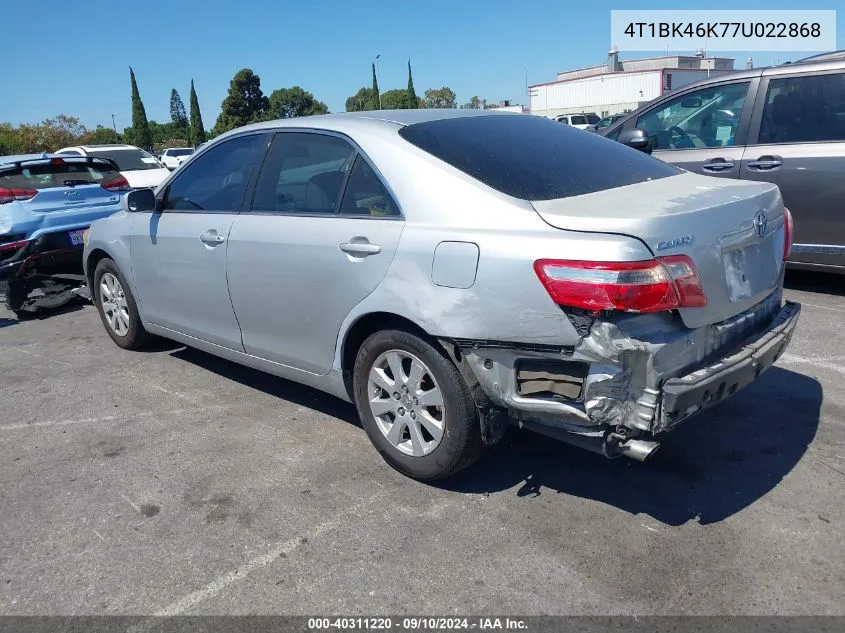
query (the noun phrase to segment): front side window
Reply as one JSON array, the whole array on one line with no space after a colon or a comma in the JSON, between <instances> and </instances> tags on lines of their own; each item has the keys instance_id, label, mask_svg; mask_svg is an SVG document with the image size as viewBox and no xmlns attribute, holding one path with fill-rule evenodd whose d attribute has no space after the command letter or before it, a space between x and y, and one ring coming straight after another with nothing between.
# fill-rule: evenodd
<instances>
[{"instance_id":1,"label":"front side window","mask_svg":"<svg viewBox=\"0 0 845 633\"><path fill-rule=\"evenodd\" d=\"M367 162L359 155L356 159L347 184L340 210L341 215L349 215L379 217L399 217L400 212L396 203L382 182Z\"/></svg>"},{"instance_id":2,"label":"front side window","mask_svg":"<svg viewBox=\"0 0 845 633\"><path fill-rule=\"evenodd\" d=\"M749 82L737 83L708 87L679 96L648 112L638 119L635 127L647 132L651 140L653 149L661 150L714 148L734 145L736 133L746 99Z\"/></svg>"},{"instance_id":3,"label":"front side window","mask_svg":"<svg viewBox=\"0 0 845 633\"><path fill-rule=\"evenodd\" d=\"M240 207L254 161L264 146L265 134L254 134L237 137L226 141L208 150L184 168L169 186L166 194L163 209L167 210L196 212L211 211L236 212Z\"/></svg>"},{"instance_id":4,"label":"front side window","mask_svg":"<svg viewBox=\"0 0 845 633\"><path fill-rule=\"evenodd\" d=\"M811 76L798 76L770 80L763 112L758 142L762 144L828 141L845 141L845 73L836 73Z\"/></svg>"},{"instance_id":5,"label":"front side window","mask_svg":"<svg viewBox=\"0 0 845 633\"><path fill-rule=\"evenodd\" d=\"M264 162L257 183L250 210L261 212L295 214L333 214L338 212L342 190L356 153L352 145L343 139L330 135L296 132L284 132L277 134Z\"/></svg>"}]
</instances>

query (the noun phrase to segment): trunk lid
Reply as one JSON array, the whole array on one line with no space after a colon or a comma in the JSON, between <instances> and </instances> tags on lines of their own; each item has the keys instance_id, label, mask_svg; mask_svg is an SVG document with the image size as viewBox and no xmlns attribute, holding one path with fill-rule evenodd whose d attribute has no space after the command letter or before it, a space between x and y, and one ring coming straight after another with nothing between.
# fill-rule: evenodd
<instances>
[{"instance_id":1,"label":"trunk lid","mask_svg":"<svg viewBox=\"0 0 845 633\"><path fill-rule=\"evenodd\" d=\"M655 256L685 254L694 261L708 304L700 308L683 308L679 311L686 327L695 328L729 319L757 304L779 287L784 264L783 255L785 233L783 204L779 189L773 184L719 179L686 173L679 175L574 197L532 202L539 215L550 225L563 230L620 234L640 239Z\"/></svg>"}]
</instances>

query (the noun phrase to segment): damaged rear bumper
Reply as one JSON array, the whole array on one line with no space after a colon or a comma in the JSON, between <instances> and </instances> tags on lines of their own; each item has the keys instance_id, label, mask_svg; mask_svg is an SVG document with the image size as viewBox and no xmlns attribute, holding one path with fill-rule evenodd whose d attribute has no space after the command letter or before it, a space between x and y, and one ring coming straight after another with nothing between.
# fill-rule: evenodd
<instances>
[{"instance_id":1,"label":"damaged rear bumper","mask_svg":"<svg viewBox=\"0 0 845 633\"><path fill-rule=\"evenodd\" d=\"M692 415L721 401L753 382L778 359L789 344L799 320L801 309L800 304L787 301L767 329L746 341L738 350L714 363L681 377L668 379L663 385L660 412L662 428L669 428Z\"/></svg>"},{"instance_id":2,"label":"damaged rear bumper","mask_svg":"<svg viewBox=\"0 0 845 633\"><path fill-rule=\"evenodd\" d=\"M595 321L576 347L525 345L492 341L451 340L463 357L464 374L475 381L482 398L477 398L484 426L485 411L505 411L511 421L562 440L577 436L577 444L595 443L600 453L619 453L608 442L620 447L627 438L650 437L668 430L689 417L737 393L773 365L789 344L800 317L801 304L782 300L778 291L751 309L724 322L692 330L684 327L669 314Z\"/></svg>"}]
</instances>

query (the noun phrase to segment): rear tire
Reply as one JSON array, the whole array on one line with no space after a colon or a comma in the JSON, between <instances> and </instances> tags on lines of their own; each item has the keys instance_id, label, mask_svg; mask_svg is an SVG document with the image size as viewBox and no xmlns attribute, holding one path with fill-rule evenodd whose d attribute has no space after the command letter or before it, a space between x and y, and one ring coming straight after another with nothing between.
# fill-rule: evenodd
<instances>
[{"instance_id":1,"label":"rear tire","mask_svg":"<svg viewBox=\"0 0 845 633\"><path fill-rule=\"evenodd\" d=\"M139 349L148 343L153 337L144 328L141 322L134 297L129 287L115 262L108 258L103 258L96 266L93 277L92 298L107 332L114 342L121 348L132 350Z\"/></svg>"},{"instance_id":2,"label":"rear tire","mask_svg":"<svg viewBox=\"0 0 845 633\"><path fill-rule=\"evenodd\" d=\"M385 330L371 335L359 348L353 371L353 391L358 412L368 437L387 463L403 474L420 481L432 481L449 477L471 465L483 454L479 417L470 390L459 371L444 353L422 338L402 330Z\"/></svg>"}]
</instances>

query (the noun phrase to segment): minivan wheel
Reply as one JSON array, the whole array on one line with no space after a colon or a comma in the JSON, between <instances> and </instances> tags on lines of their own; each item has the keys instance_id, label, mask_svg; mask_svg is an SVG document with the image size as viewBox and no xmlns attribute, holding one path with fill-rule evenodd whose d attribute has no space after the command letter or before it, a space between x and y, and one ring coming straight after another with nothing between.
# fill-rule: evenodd
<instances>
[{"instance_id":1,"label":"minivan wheel","mask_svg":"<svg viewBox=\"0 0 845 633\"><path fill-rule=\"evenodd\" d=\"M473 463L483 452L478 415L470 390L460 373L451 361L430 343L415 335L401 330L386 330L371 335L358 350L353 372L353 388L357 410L370 440L388 463L403 474L419 480L435 480L449 477Z\"/></svg>"},{"instance_id":2,"label":"minivan wheel","mask_svg":"<svg viewBox=\"0 0 845 633\"><path fill-rule=\"evenodd\" d=\"M151 339L151 335L144 329L139 317L134 297L127 283L113 260L104 257L97 265L94 272L93 299L107 333L118 346L125 349L140 349Z\"/></svg>"}]
</instances>

